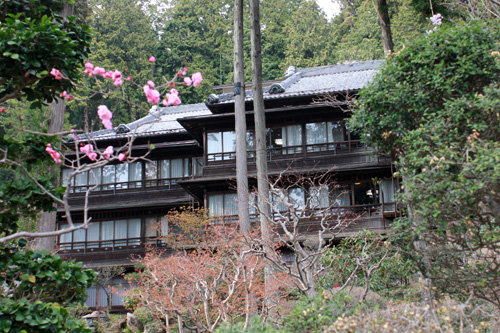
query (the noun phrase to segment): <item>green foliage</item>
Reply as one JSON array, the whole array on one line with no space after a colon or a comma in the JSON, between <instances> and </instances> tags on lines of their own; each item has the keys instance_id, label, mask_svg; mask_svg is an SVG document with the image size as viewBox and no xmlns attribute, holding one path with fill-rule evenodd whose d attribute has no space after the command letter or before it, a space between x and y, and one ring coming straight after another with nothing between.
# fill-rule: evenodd
<instances>
[{"instance_id":1,"label":"green foliage","mask_svg":"<svg viewBox=\"0 0 500 333\"><path fill-rule=\"evenodd\" d=\"M324 264L332 267L331 271L321 279L320 284L323 288L332 288L336 285L342 286L348 279L356 268L358 259L368 266L373 266L380 262L380 266L374 270L369 279L370 289L378 292L382 291L387 292L390 288L394 288L402 285L407 285L411 276L415 269L409 259L404 256L397 248L384 239L381 235L371 231L363 230L355 234L342 240L340 244L327 251L322 259ZM361 269L356 272L357 277L352 284L358 286L365 286L365 272Z\"/></svg>"},{"instance_id":2,"label":"green foliage","mask_svg":"<svg viewBox=\"0 0 500 333\"><path fill-rule=\"evenodd\" d=\"M469 97L483 92L484 88L497 79L500 72L499 64L492 52L498 48L499 29L497 24L488 24L476 21L469 24L462 23L455 26L444 26L433 33L421 36L389 59L376 79L362 90L351 122L352 126L359 129L365 142L378 148L380 152L386 152L391 155L404 154L406 145L405 140L408 134L431 121L443 108L446 101L464 96Z\"/></svg>"},{"instance_id":3,"label":"green foliage","mask_svg":"<svg viewBox=\"0 0 500 333\"><path fill-rule=\"evenodd\" d=\"M500 288L496 282L500 278L498 244L500 237L498 218L500 211L500 169L498 165L500 150L500 113L500 88L497 81L500 76L499 24L474 21L453 26L445 26L427 36L423 36L389 59L379 75L361 94L352 122L361 132L365 141L398 159L399 173L404 181L405 193L402 198L410 214L398 221L397 229L406 235L424 274L432 279L438 290L465 296L473 293L499 306Z\"/></svg>"},{"instance_id":4,"label":"green foliage","mask_svg":"<svg viewBox=\"0 0 500 333\"><path fill-rule=\"evenodd\" d=\"M332 324L336 319L344 314L349 315L354 313L357 306L345 292L335 292L330 296L321 293L312 297L308 297L304 296L296 301L295 305L290 314L283 320L283 330L289 332L322 332L324 328Z\"/></svg>"},{"instance_id":5,"label":"green foliage","mask_svg":"<svg viewBox=\"0 0 500 333\"><path fill-rule=\"evenodd\" d=\"M0 283L2 287L0 302L0 329L4 331L48 332L90 332L80 320L73 319L65 307L83 303L86 297L85 290L94 283L95 275L94 271L82 269L82 264L73 261L66 262L57 255L51 255L47 250L23 250L27 241L21 240L17 243L4 244L0 249Z\"/></svg>"},{"instance_id":6,"label":"green foliage","mask_svg":"<svg viewBox=\"0 0 500 333\"><path fill-rule=\"evenodd\" d=\"M55 13L66 1L62 0L40 1L24 1L8 1L0 13L0 52L3 56L0 65L0 101L26 96L29 101L33 102L32 107L40 106L42 101L51 102L57 92L71 89L71 83L67 80L57 80L49 73L52 68L57 68L67 77L72 80L78 80L81 66L89 51L90 34L87 26L76 24L73 17L65 19Z\"/></svg>"},{"instance_id":7,"label":"green foliage","mask_svg":"<svg viewBox=\"0 0 500 333\"><path fill-rule=\"evenodd\" d=\"M18 162L21 166L13 165L0 165L0 174L4 180L0 184L0 233L7 234L16 231L17 221L22 217L33 217L42 210L51 211L55 209L53 205L54 200L50 197L37 185L33 179L29 178L22 168L31 174L31 175L38 183L55 196L61 198L64 192L64 188L53 186L52 175L40 173L36 174L32 171L36 169L40 170L42 165L49 165L54 163L50 156L45 150L47 143L54 143L58 141L53 137L28 134L24 137L23 143L5 135L0 135L0 149L7 151L6 156L9 160Z\"/></svg>"}]
</instances>

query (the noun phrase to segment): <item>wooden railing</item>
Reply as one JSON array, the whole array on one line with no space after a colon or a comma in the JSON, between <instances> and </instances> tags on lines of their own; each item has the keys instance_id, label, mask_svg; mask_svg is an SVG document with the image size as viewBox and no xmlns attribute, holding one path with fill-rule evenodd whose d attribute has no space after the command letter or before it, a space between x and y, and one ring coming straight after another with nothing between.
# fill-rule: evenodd
<instances>
[{"instance_id":1,"label":"wooden railing","mask_svg":"<svg viewBox=\"0 0 500 333\"><path fill-rule=\"evenodd\" d=\"M266 149L268 161L279 159L283 156L289 157L292 156L300 156L304 157L308 155L339 154L353 152L365 147L360 140L352 140L350 141L346 141L331 143L311 144L292 146L271 147ZM219 153L213 153L207 154L207 162L222 162L228 160L233 160L237 157L235 152L223 152ZM249 160L255 157L255 150L251 150L247 152Z\"/></svg>"},{"instance_id":2,"label":"wooden railing","mask_svg":"<svg viewBox=\"0 0 500 333\"><path fill-rule=\"evenodd\" d=\"M165 242L157 237L135 237L137 238L117 239L88 241L64 242L60 242L58 245L60 251L65 252L93 253L94 252L119 252L124 250L128 250L136 248L142 248L146 244L148 244L157 247L165 246Z\"/></svg>"},{"instance_id":3,"label":"wooden railing","mask_svg":"<svg viewBox=\"0 0 500 333\"><path fill-rule=\"evenodd\" d=\"M104 184L99 184L98 186L92 185L76 185L71 187L71 194L85 194L86 190L92 189L91 194L112 194L118 191L127 190L136 190L148 188L160 188L163 190L169 190L180 181L193 178L195 176L188 176L186 177L142 180L123 182Z\"/></svg>"}]
</instances>

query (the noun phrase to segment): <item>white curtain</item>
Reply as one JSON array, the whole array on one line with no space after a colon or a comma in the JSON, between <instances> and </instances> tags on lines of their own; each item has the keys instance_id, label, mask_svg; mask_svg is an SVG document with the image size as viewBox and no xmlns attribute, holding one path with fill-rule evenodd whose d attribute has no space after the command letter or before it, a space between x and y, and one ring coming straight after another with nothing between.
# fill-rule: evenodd
<instances>
[{"instance_id":1,"label":"white curtain","mask_svg":"<svg viewBox=\"0 0 500 333\"><path fill-rule=\"evenodd\" d=\"M127 238L127 220L116 220L115 223L115 239L125 239ZM127 242L124 240L125 241L119 241L114 243L118 246L122 246L126 245Z\"/></svg>"},{"instance_id":2,"label":"white curtain","mask_svg":"<svg viewBox=\"0 0 500 333\"><path fill-rule=\"evenodd\" d=\"M209 211L210 216L222 216L224 213L223 199L223 195L222 194L219 194L215 195L211 195L208 197Z\"/></svg>"},{"instance_id":3,"label":"white curtain","mask_svg":"<svg viewBox=\"0 0 500 333\"><path fill-rule=\"evenodd\" d=\"M141 181L142 179L142 163L140 162L129 163L129 177L130 187L141 187L142 185Z\"/></svg>"},{"instance_id":4,"label":"white curtain","mask_svg":"<svg viewBox=\"0 0 500 333\"><path fill-rule=\"evenodd\" d=\"M222 133L220 132L215 132L213 133L207 133L207 153L210 154L214 154L221 153L222 151ZM220 160L223 158L219 155L214 156L208 158L211 160Z\"/></svg>"},{"instance_id":5,"label":"white curtain","mask_svg":"<svg viewBox=\"0 0 500 333\"><path fill-rule=\"evenodd\" d=\"M285 147L290 147L292 146L296 148L292 148L288 149L288 154L298 153L301 152L302 147L302 126L300 125L290 125L283 129L283 142Z\"/></svg>"},{"instance_id":6,"label":"white curtain","mask_svg":"<svg viewBox=\"0 0 500 333\"><path fill-rule=\"evenodd\" d=\"M146 218L145 223L145 237L150 239L153 238L153 239L157 237L157 224L158 218Z\"/></svg>"},{"instance_id":7,"label":"white curtain","mask_svg":"<svg viewBox=\"0 0 500 333\"><path fill-rule=\"evenodd\" d=\"M89 242L94 242L87 245L88 248L98 248L100 244L96 241L99 241L100 237L99 233L100 229L100 223L98 222L92 222L89 227L87 233L87 241Z\"/></svg>"},{"instance_id":8,"label":"white curtain","mask_svg":"<svg viewBox=\"0 0 500 333\"><path fill-rule=\"evenodd\" d=\"M238 215L238 201L237 194L235 193L231 193L227 194L224 194L224 215L229 216Z\"/></svg>"},{"instance_id":9,"label":"white curtain","mask_svg":"<svg viewBox=\"0 0 500 333\"><path fill-rule=\"evenodd\" d=\"M292 188L288 190L289 198L290 203L292 203L296 209L303 210L305 207L305 193L303 188Z\"/></svg>"},{"instance_id":10,"label":"white curtain","mask_svg":"<svg viewBox=\"0 0 500 333\"><path fill-rule=\"evenodd\" d=\"M183 176L183 159L174 159L172 160L171 161L171 177L174 178L182 178Z\"/></svg>"},{"instance_id":11,"label":"white curtain","mask_svg":"<svg viewBox=\"0 0 500 333\"><path fill-rule=\"evenodd\" d=\"M71 243L72 241L72 237L73 233L72 232L68 232L70 233L67 233L60 235L60 247L62 250L71 248L71 244L61 244L64 243ZM66 229L69 227L68 224L64 224L59 228L62 230Z\"/></svg>"},{"instance_id":12,"label":"white curtain","mask_svg":"<svg viewBox=\"0 0 500 333\"><path fill-rule=\"evenodd\" d=\"M73 242L85 242L86 238L86 230L84 229L79 229L73 232ZM76 249L81 249L85 247L84 243L79 243L81 244L74 244L73 248ZM81 223L75 223L75 226L79 226L83 224Z\"/></svg>"},{"instance_id":13,"label":"white curtain","mask_svg":"<svg viewBox=\"0 0 500 333\"><path fill-rule=\"evenodd\" d=\"M193 167L193 174L196 176L201 176L203 172L203 158L194 158L192 159Z\"/></svg>"},{"instance_id":14,"label":"white curtain","mask_svg":"<svg viewBox=\"0 0 500 333\"><path fill-rule=\"evenodd\" d=\"M114 238L114 221L104 221L106 222L101 222L101 240L113 240ZM111 246L114 244L111 242L104 242L103 241L102 246Z\"/></svg>"},{"instance_id":15,"label":"white curtain","mask_svg":"<svg viewBox=\"0 0 500 333\"><path fill-rule=\"evenodd\" d=\"M387 211L394 211L394 190L392 180L383 180L380 184L380 189L382 192L381 200L382 198L384 205L384 210Z\"/></svg>"},{"instance_id":16,"label":"white curtain","mask_svg":"<svg viewBox=\"0 0 500 333\"><path fill-rule=\"evenodd\" d=\"M171 178L170 167L170 160L161 160L160 163L160 175L161 179L165 180ZM161 183L164 184L169 184L168 180Z\"/></svg>"},{"instance_id":17,"label":"white curtain","mask_svg":"<svg viewBox=\"0 0 500 333\"><path fill-rule=\"evenodd\" d=\"M138 245L140 244L141 230L141 221L140 217L135 219L129 219L128 222L128 238L135 238L129 242L128 246L129 245Z\"/></svg>"}]
</instances>

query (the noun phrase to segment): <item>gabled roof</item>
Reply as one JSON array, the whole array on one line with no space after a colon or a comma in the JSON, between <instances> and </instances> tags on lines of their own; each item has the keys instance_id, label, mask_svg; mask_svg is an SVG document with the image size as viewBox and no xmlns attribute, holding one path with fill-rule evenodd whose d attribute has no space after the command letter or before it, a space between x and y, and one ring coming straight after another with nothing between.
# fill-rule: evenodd
<instances>
[{"instance_id":1,"label":"gabled roof","mask_svg":"<svg viewBox=\"0 0 500 333\"><path fill-rule=\"evenodd\" d=\"M178 118L206 115L211 114L210 110L206 107L204 103L190 104L177 106L165 107L159 107L155 106L151 109L150 114L126 125L120 125L112 129L107 129L94 132L89 135L95 140L101 140L133 137L142 137L182 132L186 132L184 128L177 122Z\"/></svg>"},{"instance_id":2,"label":"gabled roof","mask_svg":"<svg viewBox=\"0 0 500 333\"><path fill-rule=\"evenodd\" d=\"M263 89L264 93L264 99L275 99L299 96L315 95L327 93L357 91L366 85L375 75L378 69L384 60L369 61L350 63L298 69L290 76L281 81ZM233 93L219 95L215 100L209 100L209 104L221 104L234 103L234 97ZM247 90L245 100L249 101L253 99L253 94L251 90Z\"/></svg>"}]
</instances>

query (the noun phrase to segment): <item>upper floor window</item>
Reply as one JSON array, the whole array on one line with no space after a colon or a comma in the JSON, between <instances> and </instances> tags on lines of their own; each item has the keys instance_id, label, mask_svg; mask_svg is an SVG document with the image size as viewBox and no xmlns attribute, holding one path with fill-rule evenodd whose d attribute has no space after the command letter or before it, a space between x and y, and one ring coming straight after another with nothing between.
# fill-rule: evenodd
<instances>
[{"instance_id":1,"label":"upper floor window","mask_svg":"<svg viewBox=\"0 0 500 333\"><path fill-rule=\"evenodd\" d=\"M171 159L147 162L140 161L127 164L118 164L108 165L75 175L73 179L73 192L84 192L97 184L94 190L117 190L135 188L139 188L143 186L162 186L176 184L178 180L187 178L193 175L201 175L203 164L201 156L200 158L189 158ZM72 170L70 169L63 169L62 174L63 182L63 186L68 186L68 177Z\"/></svg>"},{"instance_id":2,"label":"upper floor window","mask_svg":"<svg viewBox=\"0 0 500 333\"><path fill-rule=\"evenodd\" d=\"M270 128L266 129L266 146L269 151L271 155L290 154L300 153L302 150L302 125L289 125L282 127L274 128Z\"/></svg>"},{"instance_id":3,"label":"upper floor window","mask_svg":"<svg viewBox=\"0 0 500 333\"><path fill-rule=\"evenodd\" d=\"M340 121L335 122L327 122L309 123L305 125L306 135L307 152L311 152L328 150L332 150L336 149L338 143L348 141L347 133L344 122Z\"/></svg>"}]
</instances>

